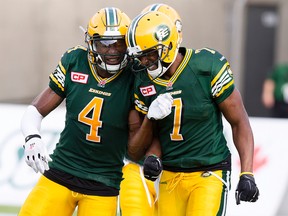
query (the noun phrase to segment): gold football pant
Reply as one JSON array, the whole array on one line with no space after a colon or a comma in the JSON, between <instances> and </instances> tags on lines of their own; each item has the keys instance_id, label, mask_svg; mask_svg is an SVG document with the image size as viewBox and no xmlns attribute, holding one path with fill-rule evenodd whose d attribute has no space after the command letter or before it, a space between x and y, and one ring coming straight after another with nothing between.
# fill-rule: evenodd
<instances>
[{"instance_id":1,"label":"gold football pant","mask_svg":"<svg viewBox=\"0 0 288 216\"><path fill-rule=\"evenodd\" d=\"M222 216L226 214L227 195L230 188L230 172L221 170L215 171L183 173L185 172L172 172L164 170L161 177L159 187L159 199L158 201L159 215L172 216Z\"/></svg>"},{"instance_id":2,"label":"gold football pant","mask_svg":"<svg viewBox=\"0 0 288 216\"><path fill-rule=\"evenodd\" d=\"M157 202L155 203L157 195L156 196L156 191L154 186L154 182L146 179L143 174L142 167L139 165L131 162L124 166L122 171L123 173L123 179L120 186L120 210L122 216L157 216Z\"/></svg>"},{"instance_id":3,"label":"gold football pant","mask_svg":"<svg viewBox=\"0 0 288 216\"><path fill-rule=\"evenodd\" d=\"M89 215L98 216L115 216L117 208L117 196L95 196L82 194L72 191L67 188L56 183L48 179L42 175L38 182L28 196L24 204L20 210L19 216L53 216L51 215L71 216L78 205L78 216L85 216Z\"/></svg>"}]
</instances>

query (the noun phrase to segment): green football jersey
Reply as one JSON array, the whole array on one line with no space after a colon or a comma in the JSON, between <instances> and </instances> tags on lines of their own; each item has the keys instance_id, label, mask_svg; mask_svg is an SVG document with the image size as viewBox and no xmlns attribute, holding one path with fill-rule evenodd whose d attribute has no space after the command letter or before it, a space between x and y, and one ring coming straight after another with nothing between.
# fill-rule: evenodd
<instances>
[{"instance_id":1,"label":"green football jersey","mask_svg":"<svg viewBox=\"0 0 288 216\"><path fill-rule=\"evenodd\" d=\"M275 67L269 75L268 78L272 79L274 82L275 83L274 96L276 100L277 101L285 102L284 95L285 85L287 85L288 81L288 64L280 64ZM287 100L286 98L286 102L287 104Z\"/></svg>"},{"instance_id":2,"label":"green football jersey","mask_svg":"<svg viewBox=\"0 0 288 216\"><path fill-rule=\"evenodd\" d=\"M66 99L66 113L65 128L61 133L59 142L56 147L52 156L53 161L49 166L83 179L94 180L119 189L119 186L122 179L122 173L123 159L126 152L128 140L128 116L129 112L133 107L133 86L134 76L130 70L130 66L109 78L104 79L97 75L94 70L87 57L87 49L81 46L77 46L67 51L62 57L56 69L50 76L50 81L49 85L57 94Z\"/></svg>"},{"instance_id":3,"label":"green football jersey","mask_svg":"<svg viewBox=\"0 0 288 216\"><path fill-rule=\"evenodd\" d=\"M135 80L134 93L136 109L142 113L146 114L151 103L159 94L170 92L174 99L171 114L162 120L157 121L159 137L162 148L162 158L164 166L187 169L192 169L215 164L225 160L230 154L223 132L222 115L218 108L218 104L225 100L234 90L234 81L230 66L225 57L216 51L206 48L196 50L180 48L179 52L183 53L184 57L182 62L169 80L159 78L153 79L145 72L137 73Z\"/></svg>"}]
</instances>

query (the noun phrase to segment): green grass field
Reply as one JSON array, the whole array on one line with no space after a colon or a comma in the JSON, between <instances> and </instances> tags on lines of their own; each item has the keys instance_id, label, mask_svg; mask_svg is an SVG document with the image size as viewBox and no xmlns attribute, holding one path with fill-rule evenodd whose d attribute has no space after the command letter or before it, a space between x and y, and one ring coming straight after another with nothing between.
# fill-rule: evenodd
<instances>
[{"instance_id":1,"label":"green grass field","mask_svg":"<svg viewBox=\"0 0 288 216\"><path fill-rule=\"evenodd\" d=\"M4 214L2 213L8 214L12 216L13 215L17 215L18 211L19 213L20 207L16 206L6 206L0 205L0 215Z\"/></svg>"}]
</instances>

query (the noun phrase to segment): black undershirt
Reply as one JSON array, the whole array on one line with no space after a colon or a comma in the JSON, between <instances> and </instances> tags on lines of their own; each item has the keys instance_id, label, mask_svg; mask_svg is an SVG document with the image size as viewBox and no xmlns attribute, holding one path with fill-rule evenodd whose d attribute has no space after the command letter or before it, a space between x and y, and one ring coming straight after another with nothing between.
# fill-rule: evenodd
<instances>
[{"instance_id":1,"label":"black undershirt","mask_svg":"<svg viewBox=\"0 0 288 216\"><path fill-rule=\"evenodd\" d=\"M91 180L79 178L72 175L56 169L52 168L51 168L47 171L45 171L44 176L51 180L52 181L64 186L73 191L76 192L88 195L105 196L118 196L119 194L119 190L115 188L111 187L99 182Z\"/></svg>"}]
</instances>

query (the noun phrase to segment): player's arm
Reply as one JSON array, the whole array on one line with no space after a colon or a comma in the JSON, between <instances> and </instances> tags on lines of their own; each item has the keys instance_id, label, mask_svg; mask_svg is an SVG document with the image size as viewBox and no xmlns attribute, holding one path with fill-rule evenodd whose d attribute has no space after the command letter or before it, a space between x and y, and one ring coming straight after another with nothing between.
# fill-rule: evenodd
<instances>
[{"instance_id":1,"label":"player's arm","mask_svg":"<svg viewBox=\"0 0 288 216\"><path fill-rule=\"evenodd\" d=\"M262 102L266 108L270 108L273 107L275 102L274 95L275 84L273 80L271 79L266 79L264 82L263 86L262 95Z\"/></svg>"},{"instance_id":2,"label":"player's arm","mask_svg":"<svg viewBox=\"0 0 288 216\"><path fill-rule=\"evenodd\" d=\"M159 137L153 137L153 140L151 145L147 150L145 154L145 157L148 157L150 155L154 155L160 158L161 158L162 154L160 142L158 138Z\"/></svg>"},{"instance_id":3,"label":"player's arm","mask_svg":"<svg viewBox=\"0 0 288 216\"><path fill-rule=\"evenodd\" d=\"M152 126L153 122L146 117L141 115L140 113L135 110L131 110L129 116L129 133L128 150L128 154L130 158L134 161L138 161L142 159L150 145L151 145L153 137L153 130Z\"/></svg>"},{"instance_id":4,"label":"player's arm","mask_svg":"<svg viewBox=\"0 0 288 216\"><path fill-rule=\"evenodd\" d=\"M63 100L63 98L59 96L49 87L48 87L39 95L34 99L31 105L29 105L23 116L21 120L21 129L23 134L25 138L24 151L25 156L25 160L28 165L33 168L35 172L39 172L44 173L44 171L49 169L48 162L52 160L47 153L46 148L41 139L40 131L42 119L58 106Z\"/></svg>"},{"instance_id":5,"label":"player's arm","mask_svg":"<svg viewBox=\"0 0 288 216\"><path fill-rule=\"evenodd\" d=\"M239 182L236 191L236 200L237 204L240 204L240 200L254 202L258 199L259 191L254 180L253 169L254 140L252 131L247 113L244 107L242 99L239 91L235 88L229 97L219 104L219 107L224 116L230 124L232 129L233 140L236 148L238 152L240 158L241 168L241 172Z\"/></svg>"},{"instance_id":6,"label":"player's arm","mask_svg":"<svg viewBox=\"0 0 288 216\"><path fill-rule=\"evenodd\" d=\"M155 137L150 137L153 136L153 131L150 131L150 126L147 131L142 128L143 132L139 132L141 129L141 125L143 121L143 115L136 111L132 109L129 116L129 138L128 153L130 158L135 161L142 159L145 153L145 159L143 164L143 168L144 176L148 179L154 181L158 178L163 169L162 165L161 156L161 148L160 144L159 139ZM143 136L147 139L140 139L141 142L137 141L137 136ZM131 141L134 137L136 144L132 145L133 141ZM152 144L149 146L150 142Z\"/></svg>"},{"instance_id":7,"label":"player's arm","mask_svg":"<svg viewBox=\"0 0 288 216\"><path fill-rule=\"evenodd\" d=\"M241 172L253 172L253 162L254 144L254 140L253 135L248 116L244 107L241 96L238 90L237 91L236 87L229 97L219 104L220 109L226 119L230 124L232 129L233 139L236 148L239 154L241 162Z\"/></svg>"},{"instance_id":8,"label":"player's arm","mask_svg":"<svg viewBox=\"0 0 288 216\"><path fill-rule=\"evenodd\" d=\"M64 99L57 94L49 87L48 87L43 91L32 101L31 105L35 106L41 115L44 117L47 115L57 107L61 104Z\"/></svg>"},{"instance_id":9,"label":"player's arm","mask_svg":"<svg viewBox=\"0 0 288 216\"><path fill-rule=\"evenodd\" d=\"M170 93L164 93L166 94L161 94L153 101L149 107L147 115L144 117L140 127L133 130L130 134L128 144L128 154L131 159L135 161L141 160L144 156L147 150L150 146L152 142L153 138L153 122L164 118L171 113L172 104L173 102L173 98ZM134 114L129 116L129 122L136 122L141 120L136 120L137 118L141 119L139 115ZM135 120L130 120L131 117Z\"/></svg>"}]
</instances>

